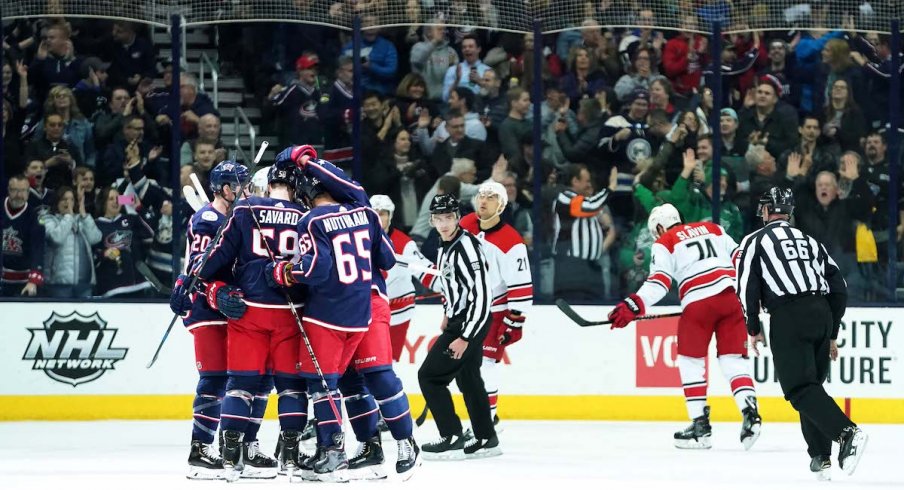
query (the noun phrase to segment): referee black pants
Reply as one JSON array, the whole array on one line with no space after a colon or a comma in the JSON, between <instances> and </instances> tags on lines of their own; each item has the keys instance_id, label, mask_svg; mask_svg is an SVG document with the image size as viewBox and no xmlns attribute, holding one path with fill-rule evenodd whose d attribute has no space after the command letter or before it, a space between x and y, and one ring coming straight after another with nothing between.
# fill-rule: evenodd
<instances>
[{"instance_id":1,"label":"referee black pants","mask_svg":"<svg viewBox=\"0 0 904 490\"><path fill-rule=\"evenodd\" d=\"M799 413L802 431L807 444L810 457L831 455L831 443L838 438L844 428L854 425L824 389L823 385L828 375L830 362L829 351L833 322L831 310L825 298L820 296L806 296L793 300L771 311L770 329L769 334L775 370L785 397Z\"/></svg>"},{"instance_id":2,"label":"referee black pants","mask_svg":"<svg viewBox=\"0 0 904 490\"><path fill-rule=\"evenodd\" d=\"M461 435L463 431L461 422L455 411L449 386L453 379L457 382L467 408L475 437L479 439L488 439L495 435L489 403L481 373L483 340L489 327L489 322L482 328L483 334L471 341L461 359L452 359L446 351L453 340L458 339L457 330L452 324L442 333L429 351L425 360L418 372L419 384L426 403L432 413L441 436Z\"/></svg>"}]
</instances>

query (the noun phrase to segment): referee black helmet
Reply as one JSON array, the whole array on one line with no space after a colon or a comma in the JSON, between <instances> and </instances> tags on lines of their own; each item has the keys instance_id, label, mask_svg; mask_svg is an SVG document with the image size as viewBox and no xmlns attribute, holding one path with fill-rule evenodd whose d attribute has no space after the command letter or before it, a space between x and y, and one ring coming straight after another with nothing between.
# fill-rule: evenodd
<instances>
[{"instance_id":1,"label":"referee black helmet","mask_svg":"<svg viewBox=\"0 0 904 490\"><path fill-rule=\"evenodd\" d=\"M794 206L794 196L790 189L774 186L764 193L760 198L758 203L757 212L757 217L764 217L762 210L764 205L768 211L764 215L775 214L793 215Z\"/></svg>"},{"instance_id":2,"label":"referee black helmet","mask_svg":"<svg viewBox=\"0 0 904 490\"><path fill-rule=\"evenodd\" d=\"M459 213L459 202L453 194L438 194L433 197L429 208L430 214L434 215L438 214Z\"/></svg>"}]
</instances>

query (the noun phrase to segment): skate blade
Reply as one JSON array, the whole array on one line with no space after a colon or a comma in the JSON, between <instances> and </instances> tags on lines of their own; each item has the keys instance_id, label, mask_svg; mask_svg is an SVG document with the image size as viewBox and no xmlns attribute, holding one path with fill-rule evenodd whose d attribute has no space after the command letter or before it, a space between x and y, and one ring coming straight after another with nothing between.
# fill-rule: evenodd
<instances>
[{"instance_id":1,"label":"skate blade","mask_svg":"<svg viewBox=\"0 0 904 490\"><path fill-rule=\"evenodd\" d=\"M499 456L503 455L502 454L502 450L498 446L494 448L484 448L470 454L466 454L465 457L467 459L481 459Z\"/></svg>"},{"instance_id":2,"label":"skate blade","mask_svg":"<svg viewBox=\"0 0 904 490\"><path fill-rule=\"evenodd\" d=\"M463 449L457 450L445 451L441 453L435 453L424 451L422 452L424 460L433 461L455 461L464 460L465 457Z\"/></svg>"},{"instance_id":3,"label":"skate blade","mask_svg":"<svg viewBox=\"0 0 904 490\"><path fill-rule=\"evenodd\" d=\"M675 447L681 449L711 449L712 445L710 436L702 437L697 440L686 440L676 439L674 442Z\"/></svg>"},{"instance_id":4,"label":"skate blade","mask_svg":"<svg viewBox=\"0 0 904 490\"><path fill-rule=\"evenodd\" d=\"M742 443L745 449L745 450L749 450L755 443L758 439L760 435L761 431L761 426L762 425L758 424L751 427L752 434L746 438L742 439Z\"/></svg>"},{"instance_id":5,"label":"skate blade","mask_svg":"<svg viewBox=\"0 0 904 490\"><path fill-rule=\"evenodd\" d=\"M190 467L189 471L186 478L190 480L223 480L225 477L223 469L216 469L197 467Z\"/></svg>"},{"instance_id":6,"label":"skate blade","mask_svg":"<svg viewBox=\"0 0 904 490\"><path fill-rule=\"evenodd\" d=\"M246 465L240 476L241 479L275 479L278 475L279 472L278 468L263 468L251 467Z\"/></svg>"},{"instance_id":7,"label":"skate blade","mask_svg":"<svg viewBox=\"0 0 904 490\"><path fill-rule=\"evenodd\" d=\"M849 476L853 474L862 456L867 444L868 440L867 434L863 432L860 432L854 435L853 446L855 449L855 453L847 458L842 462L838 463L843 471Z\"/></svg>"},{"instance_id":8,"label":"skate blade","mask_svg":"<svg viewBox=\"0 0 904 490\"><path fill-rule=\"evenodd\" d=\"M831 481L831 468L827 468L816 472L814 472L816 477L817 481Z\"/></svg>"},{"instance_id":9,"label":"skate blade","mask_svg":"<svg viewBox=\"0 0 904 490\"><path fill-rule=\"evenodd\" d=\"M349 480L380 480L387 479L388 476L382 464L347 470L347 473Z\"/></svg>"},{"instance_id":10,"label":"skate blade","mask_svg":"<svg viewBox=\"0 0 904 490\"><path fill-rule=\"evenodd\" d=\"M234 482L239 480L241 476L241 471L233 468L229 468L224 470L224 479L228 482Z\"/></svg>"},{"instance_id":11,"label":"skate blade","mask_svg":"<svg viewBox=\"0 0 904 490\"><path fill-rule=\"evenodd\" d=\"M314 473L316 477L314 481L330 483L345 483L349 481L349 475L347 469L340 469L328 473L318 474Z\"/></svg>"},{"instance_id":12,"label":"skate blade","mask_svg":"<svg viewBox=\"0 0 904 490\"><path fill-rule=\"evenodd\" d=\"M397 473L402 481L408 481L414 474L417 469L422 466L423 458L423 452L419 452L416 456L415 463L409 468L403 472Z\"/></svg>"}]
</instances>

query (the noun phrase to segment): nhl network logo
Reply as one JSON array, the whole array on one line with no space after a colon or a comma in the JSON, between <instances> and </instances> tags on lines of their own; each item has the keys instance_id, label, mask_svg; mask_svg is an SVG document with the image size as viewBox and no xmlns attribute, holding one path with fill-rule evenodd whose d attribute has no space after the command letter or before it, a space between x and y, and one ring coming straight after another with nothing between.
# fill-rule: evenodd
<instances>
[{"instance_id":1,"label":"nhl network logo","mask_svg":"<svg viewBox=\"0 0 904 490\"><path fill-rule=\"evenodd\" d=\"M117 333L117 329L107 327L107 323L96 313L86 316L76 312L63 316L55 312L43 323L43 328L29 328L31 338L22 360L33 361L32 370L43 370L51 379L74 386L96 380L107 371L115 368L115 362L124 359L128 348L113 348L112 344Z\"/></svg>"}]
</instances>

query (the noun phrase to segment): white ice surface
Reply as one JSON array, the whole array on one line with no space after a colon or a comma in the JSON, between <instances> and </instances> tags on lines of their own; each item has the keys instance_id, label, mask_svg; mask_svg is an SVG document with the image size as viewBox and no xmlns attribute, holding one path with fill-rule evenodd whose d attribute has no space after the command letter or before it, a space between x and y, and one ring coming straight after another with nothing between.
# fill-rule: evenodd
<instances>
[{"instance_id":1,"label":"white ice surface","mask_svg":"<svg viewBox=\"0 0 904 490\"><path fill-rule=\"evenodd\" d=\"M817 483L808 470L809 461L797 424L765 424L762 437L750 452L745 452L738 441L738 424L714 423L714 449L706 451L677 450L671 446L671 432L682 427L680 423L538 422L503 421L505 431L500 434L504 455L498 458L455 462L426 462L410 482L355 482L340 486L345 489L419 488L453 488L457 490L544 489L548 490L601 489L701 490L854 488L859 489L904 489L904 462L901 457L901 445L904 440L904 425L875 425L863 427L870 437L868 448L854 476L842 475L833 454L833 482ZM225 488L231 486L266 488L295 488L306 483L293 483L280 479L274 481L204 482L185 480L190 422L166 421L63 422L0 423L0 489L120 489L150 488L162 490ZM268 419L261 432L261 443L268 451L275 446L276 424ZM416 435L422 443L436 436L431 420ZM384 446L388 459L394 460L396 447L387 434Z\"/></svg>"}]
</instances>

